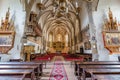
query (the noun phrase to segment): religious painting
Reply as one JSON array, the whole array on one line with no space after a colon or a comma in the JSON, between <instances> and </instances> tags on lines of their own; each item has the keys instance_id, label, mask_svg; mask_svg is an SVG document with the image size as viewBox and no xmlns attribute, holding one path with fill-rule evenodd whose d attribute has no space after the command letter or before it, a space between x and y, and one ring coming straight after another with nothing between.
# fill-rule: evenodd
<instances>
[{"instance_id":1,"label":"religious painting","mask_svg":"<svg viewBox=\"0 0 120 80\"><path fill-rule=\"evenodd\" d=\"M12 44L13 36L11 35L0 35L0 46L12 46Z\"/></svg>"},{"instance_id":2,"label":"religious painting","mask_svg":"<svg viewBox=\"0 0 120 80\"><path fill-rule=\"evenodd\" d=\"M91 46L90 41L86 42L85 41L84 46L85 50L91 50Z\"/></svg>"},{"instance_id":3,"label":"religious painting","mask_svg":"<svg viewBox=\"0 0 120 80\"><path fill-rule=\"evenodd\" d=\"M15 34L14 32L4 32L6 33L0 32L0 53L6 53L12 48L14 44L14 40Z\"/></svg>"},{"instance_id":4,"label":"religious painting","mask_svg":"<svg viewBox=\"0 0 120 80\"><path fill-rule=\"evenodd\" d=\"M103 32L103 37L105 48L107 48L110 52L110 54L115 53L119 53L120 51L120 32L116 32L108 31L107 32Z\"/></svg>"},{"instance_id":5,"label":"religious painting","mask_svg":"<svg viewBox=\"0 0 120 80\"><path fill-rule=\"evenodd\" d=\"M105 41L106 45L120 45L120 33L106 33L105 36Z\"/></svg>"}]
</instances>

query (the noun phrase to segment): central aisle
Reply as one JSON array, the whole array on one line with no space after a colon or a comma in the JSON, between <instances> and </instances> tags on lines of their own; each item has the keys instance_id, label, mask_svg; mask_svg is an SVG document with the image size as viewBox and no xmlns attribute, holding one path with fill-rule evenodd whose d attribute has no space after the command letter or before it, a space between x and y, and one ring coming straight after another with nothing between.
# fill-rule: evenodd
<instances>
[{"instance_id":1,"label":"central aisle","mask_svg":"<svg viewBox=\"0 0 120 80\"><path fill-rule=\"evenodd\" d=\"M47 62L46 68L43 69L43 77L42 75L41 80L77 80L77 79L74 74L74 66L69 65L71 64L71 63L67 61L64 61L63 57L59 56L55 56L53 61L48 63Z\"/></svg>"},{"instance_id":2,"label":"central aisle","mask_svg":"<svg viewBox=\"0 0 120 80\"><path fill-rule=\"evenodd\" d=\"M68 79L64 66L63 62L61 57L57 56L55 59L55 61L52 71L50 75L50 79L48 80L68 80Z\"/></svg>"}]
</instances>

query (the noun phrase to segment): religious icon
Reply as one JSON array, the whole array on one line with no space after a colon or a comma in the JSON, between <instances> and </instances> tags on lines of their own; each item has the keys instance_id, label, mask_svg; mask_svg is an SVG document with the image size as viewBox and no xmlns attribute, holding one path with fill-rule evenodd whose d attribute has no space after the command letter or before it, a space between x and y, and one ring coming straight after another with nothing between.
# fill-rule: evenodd
<instances>
[{"instance_id":1,"label":"religious icon","mask_svg":"<svg viewBox=\"0 0 120 80\"><path fill-rule=\"evenodd\" d=\"M0 36L0 46L6 46L4 45L8 46L11 46L12 44L12 35L6 35L4 36Z\"/></svg>"},{"instance_id":2,"label":"religious icon","mask_svg":"<svg viewBox=\"0 0 120 80\"><path fill-rule=\"evenodd\" d=\"M90 50L91 48L91 46L90 41L84 43L85 50Z\"/></svg>"}]
</instances>

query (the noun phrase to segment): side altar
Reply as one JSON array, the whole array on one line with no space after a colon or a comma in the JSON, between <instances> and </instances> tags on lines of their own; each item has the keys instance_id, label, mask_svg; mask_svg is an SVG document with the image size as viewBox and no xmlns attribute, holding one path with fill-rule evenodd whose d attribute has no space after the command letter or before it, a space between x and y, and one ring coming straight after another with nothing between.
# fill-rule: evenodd
<instances>
[{"instance_id":1,"label":"side altar","mask_svg":"<svg viewBox=\"0 0 120 80\"><path fill-rule=\"evenodd\" d=\"M11 19L9 20L10 13L8 8L8 12L7 10L5 19L3 19L1 20L0 31L0 53L5 54L7 54L9 50L11 50L12 49L14 44L15 32L14 21Z\"/></svg>"},{"instance_id":2,"label":"side altar","mask_svg":"<svg viewBox=\"0 0 120 80\"><path fill-rule=\"evenodd\" d=\"M113 18L113 15L111 10L110 9L109 7L109 19L104 23L103 32L102 30L104 45L104 47L109 50L110 54L116 53L120 53L120 24L118 23L117 22L116 18Z\"/></svg>"}]
</instances>

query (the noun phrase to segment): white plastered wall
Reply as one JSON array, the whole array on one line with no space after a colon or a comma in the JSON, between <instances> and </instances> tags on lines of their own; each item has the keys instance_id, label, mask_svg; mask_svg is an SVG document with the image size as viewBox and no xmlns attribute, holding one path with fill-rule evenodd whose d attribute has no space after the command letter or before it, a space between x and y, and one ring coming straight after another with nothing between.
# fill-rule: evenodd
<instances>
[{"instance_id":1,"label":"white plastered wall","mask_svg":"<svg viewBox=\"0 0 120 80\"><path fill-rule=\"evenodd\" d=\"M117 61L118 59L118 55L120 54L117 54L109 55L109 51L108 50L104 48L104 45L102 35L102 28L104 23L104 19L107 18L108 18L108 11L110 6L112 13L113 11L113 17L115 18L116 16L118 22L119 21L120 23L120 7L119 3L120 5L120 0L99 0L98 8L97 11L93 12L93 16L95 25L96 27L96 31L97 45L98 49L99 59L101 61Z\"/></svg>"},{"instance_id":2,"label":"white plastered wall","mask_svg":"<svg viewBox=\"0 0 120 80\"><path fill-rule=\"evenodd\" d=\"M84 1L82 5L81 18L81 23L82 29L86 28L87 25L88 27L89 22L88 13L87 9L86 4ZM91 53L91 50L84 50L84 53ZM84 47L84 43L80 44L80 45ZM80 51L80 50L79 49L79 51Z\"/></svg>"}]
</instances>

